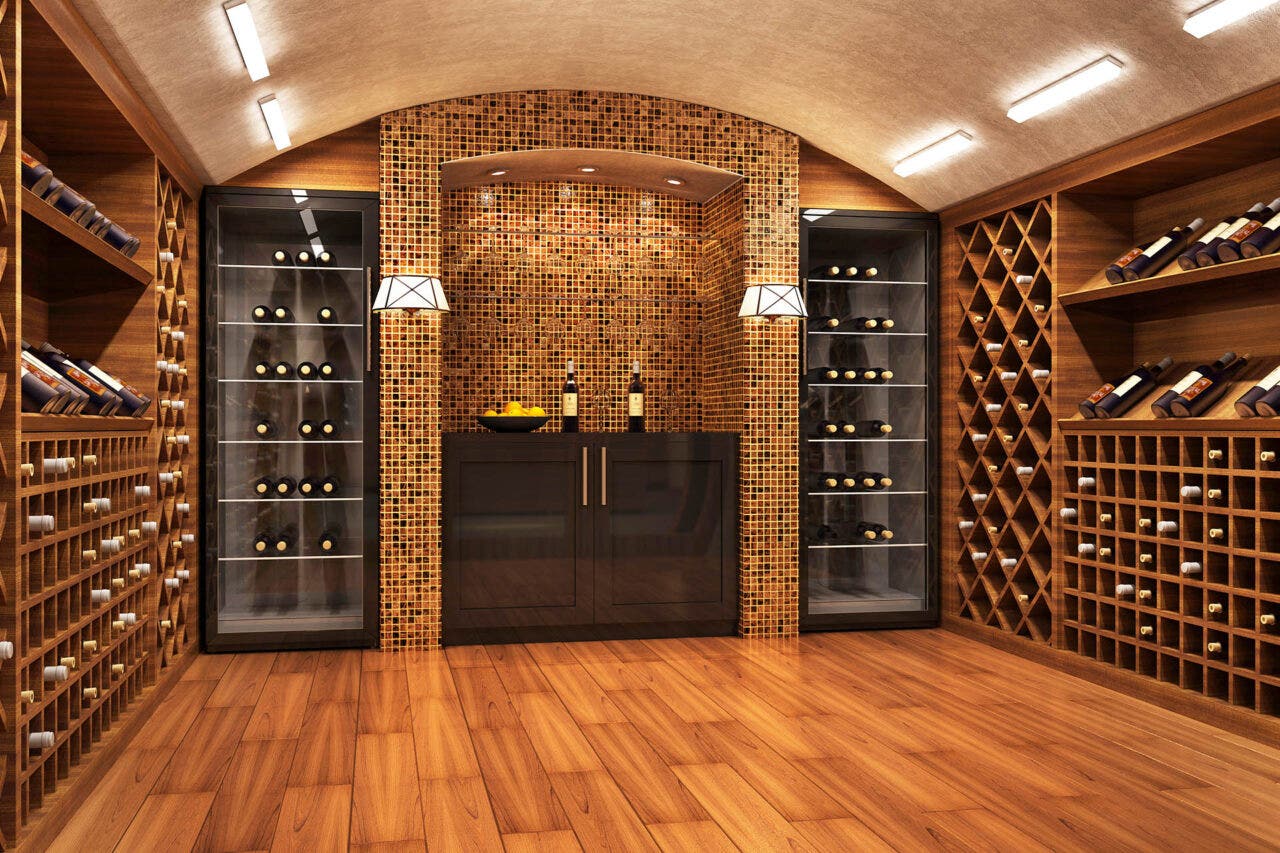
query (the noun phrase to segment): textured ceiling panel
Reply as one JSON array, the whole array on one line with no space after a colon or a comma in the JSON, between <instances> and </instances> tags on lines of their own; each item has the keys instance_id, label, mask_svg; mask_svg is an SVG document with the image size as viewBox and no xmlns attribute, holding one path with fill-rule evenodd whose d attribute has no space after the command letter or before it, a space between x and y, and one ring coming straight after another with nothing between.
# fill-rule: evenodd
<instances>
[{"instance_id":1,"label":"textured ceiling panel","mask_svg":"<svg viewBox=\"0 0 1280 853\"><path fill-rule=\"evenodd\" d=\"M248 80L218 0L75 0L76 5L206 179L219 182L275 155L255 101L271 91L280 96L295 146L396 108L462 95L518 89L575 88L635 92L698 102L773 123L869 172L929 208L940 208L1280 80L1280 6L1199 41L1180 30L1183 18L1203 0L707 0L431 0L250 0L272 74L256 84ZM1108 52L1126 63L1124 76L1083 101L1018 125L1004 117L1010 102ZM979 144L943 166L901 180L890 171L898 159L958 127L972 131Z\"/></svg>"}]
</instances>

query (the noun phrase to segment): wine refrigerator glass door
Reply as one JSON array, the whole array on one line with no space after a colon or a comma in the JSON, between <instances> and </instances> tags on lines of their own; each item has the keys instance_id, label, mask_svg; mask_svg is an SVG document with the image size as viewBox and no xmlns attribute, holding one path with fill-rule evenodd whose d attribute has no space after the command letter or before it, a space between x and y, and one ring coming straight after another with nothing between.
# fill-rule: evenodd
<instances>
[{"instance_id":1,"label":"wine refrigerator glass door","mask_svg":"<svg viewBox=\"0 0 1280 853\"><path fill-rule=\"evenodd\" d=\"M366 195L219 191L207 200L206 324L206 411L208 419L206 529L213 544L206 600L206 639L212 650L370 645L376 635L376 464L372 464L377 438L368 301L376 258L377 201Z\"/></svg>"},{"instance_id":2,"label":"wine refrigerator glass door","mask_svg":"<svg viewBox=\"0 0 1280 853\"><path fill-rule=\"evenodd\" d=\"M875 214L807 210L802 218L801 272L810 317L804 334L804 372L800 384L800 481L802 569L802 627L811 628L914 626L936 624L939 610L935 549L937 520L936 497L936 220L930 215Z\"/></svg>"}]
</instances>

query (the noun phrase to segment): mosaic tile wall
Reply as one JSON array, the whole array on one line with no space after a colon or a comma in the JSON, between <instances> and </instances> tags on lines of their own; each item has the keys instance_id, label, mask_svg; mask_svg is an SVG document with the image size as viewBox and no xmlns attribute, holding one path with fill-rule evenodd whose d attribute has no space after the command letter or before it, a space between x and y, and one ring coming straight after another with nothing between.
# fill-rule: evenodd
<instances>
[{"instance_id":1,"label":"mosaic tile wall","mask_svg":"<svg viewBox=\"0 0 1280 853\"><path fill-rule=\"evenodd\" d=\"M696 431L702 428L699 262L702 230L701 207L695 202L632 188L576 183L516 183L466 189L446 194L443 208L443 272L452 311L443 318L444 370L443 431L479 430L475 416L510 399L542 407L553 417L548 429L558 429L566 359L574 358L580 392L580 428L585 432L624 431L626 392L632 360L640 360L646 389L647 428L652 431Z\"/></svg>"},{"instance_id":2,"label":"mosaic tile wall","mask_svg":"<svg viewBox=\"0 0 1280 853\"><path fill-rule=\"evenodd\" d=\"M457 205L440 193L440 165L448 160L507 151L555 148L627 150L693 161L744 175L740 199L709 202L703 217L721 233L727 247L706 253L697 268L708 271L722 297L707 302L701 334L704 360L725 359L724 370L706 377L701 406L702 428L742 432L741 633L752 637L795 634L798 623L798 575L795 384L797 373L796 327L730 320L747 284L795 281L798 258L798 138L770 125L704 106L640 95L578 91L528 91L466 97L399 110L382 116L379 159L382 208L381 259L383 273L441 273L447 294L463 294L476 283L457 279L460 256L446 256L451 238L446 232L446 207ZM439 436L447 421L441 404L442 338L449 321L419 316L385 320L382 339L382 639L384 648L426 648L439 643L440 533Z\"/></svg>"}]
</instances>

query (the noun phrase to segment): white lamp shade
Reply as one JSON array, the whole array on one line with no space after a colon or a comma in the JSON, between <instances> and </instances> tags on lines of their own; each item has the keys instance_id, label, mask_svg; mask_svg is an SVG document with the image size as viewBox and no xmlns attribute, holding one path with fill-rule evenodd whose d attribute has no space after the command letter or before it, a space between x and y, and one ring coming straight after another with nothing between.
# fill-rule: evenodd
<instances>
[{"instance_id":1,"label":"white lamp shade","mask_svg":"<svg viewBox=\"0 0 1280 853\"><path fill-rule=\"evenodd\" d=\"M745 292L739 317L787 317L806 318L807 313L799 286L783 284L750 285Z\"/></svg>"},{"instance_id":2,"label":"white lamp shade","mask_svg":"<svg viewBox=\"0 0 1280 853\"><path fill-rule=\"evenodd\" d=\"M446 312L450 310L440 280L431 276L405 275L392 275L382 279L371 310L378 312L393 310L405 310L410 311L425 310Z\"/></svg>"}]
</instances>

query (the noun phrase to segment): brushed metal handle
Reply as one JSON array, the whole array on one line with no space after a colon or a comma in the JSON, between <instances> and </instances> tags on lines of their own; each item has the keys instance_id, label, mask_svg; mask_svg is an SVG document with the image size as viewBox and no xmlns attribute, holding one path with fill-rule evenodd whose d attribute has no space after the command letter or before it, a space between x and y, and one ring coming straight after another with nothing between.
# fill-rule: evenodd
<instances>
[{"instance_id":1,"label":"brushed metal handle","mask_svg":"<svg viewBox=\"0 0 1280 853\"><path fill-rule=\"evenodd\" d=\"M582 506L587 507L589 502L588 493L589 486L588 473L588 447L582 446L582 462L581 466L582 476Z\"/></svg>"},{"instance_id":2,"label":"brushed metal handle","mask_svg":"<svg viewBox=\"0 0 1280 853\"><path fill-rule=\"evenodd\" d=\"M601 506L607 506L607 448L601 446Z\"/></svg>"},{"instance_id":3,"label":"brushed metal handle","mask_svg":"<svg viewBox=\"0 0 1280 853\"><path fill-rule=\"evenodd\" d=\"M365 342L365 361L364 368L366 373L371 371L372 327L372 303L373 297L371 279L371 267L366 267L365 271L366 299L366 321L364 330Z\"/></svg>"}]
</instances>

